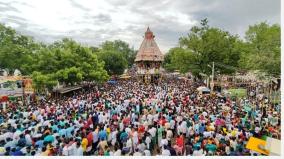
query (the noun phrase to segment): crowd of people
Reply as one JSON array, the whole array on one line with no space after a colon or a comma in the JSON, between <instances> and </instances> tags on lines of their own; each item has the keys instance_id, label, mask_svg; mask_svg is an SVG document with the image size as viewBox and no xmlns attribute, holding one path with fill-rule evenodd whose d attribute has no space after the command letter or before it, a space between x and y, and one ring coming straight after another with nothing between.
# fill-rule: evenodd
<instances>
[{"instance_id":1,"label":"crowd of people","mask_svg":"<svg viewBox=\"0 0 284 159\"><path fill-rule=\"evenodd\" d=\"M158 85L151 84L147 85L133 81L129 80L112 85L107 84L102 87L94 87L90 89L74 93L74 95L60 99L54 99L42 100L24 105L16 102L10 102L5 110L1 110L2 122L0 126L0 155L5 156L85 156L93 155L114 156L199 156L220 155L225 156L248 155L262 155L256 152L246 149L246 144L251 136L259 138L271 137L280 139L280 104L272 104L267 98L259 99L255 98L247 99L231 99L223 95L209 94L203 94L196 90L202 83L180 80L170 80Z\"/></svg>"}]
</instances>

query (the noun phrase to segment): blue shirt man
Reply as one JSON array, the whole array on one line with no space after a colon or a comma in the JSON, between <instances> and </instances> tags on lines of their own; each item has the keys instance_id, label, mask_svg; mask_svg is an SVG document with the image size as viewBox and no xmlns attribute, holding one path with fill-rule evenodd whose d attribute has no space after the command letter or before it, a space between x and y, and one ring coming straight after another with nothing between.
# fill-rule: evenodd
<instances>
[{"instance_id":1,"label":"blue shirt man","mask_svg":"<svg viewBox=\"0 0 284 159\"><path fill-rule=\"evenodd\" d=\"M44 141L53 143L54 141L54 137L51 135L47 135L44 139Z\"/></svg>"},{"instance_id":2,"label":"blue shirt man","mask_svg":"<svg viewBox=\"0 0 284 159\"><path fill-rule=\"evenodd\" d=\"M107 138L107 134L105 130L101 130L99 133L99 135L98 135L100 140L106 140Z\"/></svg>"},{"instance_id":3,"label":"blue shirt man","mask_svg":"<svg viewBox=\"0 0 284 159\"><path fill-rule=\"evenodd\" d=\"M71 132L74 131L74 126L72 126L66 129L66 137L71 138L69 137L73 137L72 136Z\"/></svg>"},{"instance_id":4,"label":"blue shirt man","mask_svg":"<svg viewBox=\"0 0 284 159\"><path fill-rule=\"evenodd\" d=\"M62 129L60 130L59 131L59 135L62 137L64 134L66 137L66 129Z\"/></svg>"}]
</instances>

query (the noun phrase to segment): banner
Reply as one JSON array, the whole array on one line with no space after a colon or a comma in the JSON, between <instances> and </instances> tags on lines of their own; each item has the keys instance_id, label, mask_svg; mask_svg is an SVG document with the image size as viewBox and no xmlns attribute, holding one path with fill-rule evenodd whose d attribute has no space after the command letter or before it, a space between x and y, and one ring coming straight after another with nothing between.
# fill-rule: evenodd
<instances>
[{"instance_id":1,"label":"banner","mask_svg":"<svg viewBox=\"0 0 284 159\"><path fill-rule=\"evenodd\" d=\"M3 77L5 76L0 76L0 96L21 96L23 93L23 89L21 87L21 77L19 76L11 76Z\"/></svg>"},{"instance_id":2,"label":"banner","mask_svg":"<svg viewBox=\"0 0 284 159\"><path fill-rule=\"evenodd\" d=\"M34 90L32 86L32 79L23 79L23 82L25 87L24 88L25 94L29 94L34 93Z\"/></svg>"}]
</instances>

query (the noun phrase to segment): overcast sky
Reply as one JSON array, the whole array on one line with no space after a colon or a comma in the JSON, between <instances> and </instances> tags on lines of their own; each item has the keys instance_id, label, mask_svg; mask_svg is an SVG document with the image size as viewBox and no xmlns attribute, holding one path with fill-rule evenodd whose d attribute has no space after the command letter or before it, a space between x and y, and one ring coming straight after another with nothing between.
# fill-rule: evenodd
<instances>
[{"instance_id":1,"label":"overcast sky","mask_svg":"<svg viewBox=\"0 0 284 159\"><path fill-rule=\"evenodd\" d=\"M97 46L106 40L111 40L120 39L127 42L137 50L142 42L145 31L148 25L156 36L156 41L163 53L167 52L169 48L177 46L179 37L185 35L193 25L198 25L201 19L208 18L210 26L219 27L239 36L242 38L249 25L265 21L271 24L280 23L280 0L0 0L0 22L9 26L24 34L32 36L37 40L49 43L64 37L70 37L83 44L91 46Z\"/></svg>"}]
</instances>

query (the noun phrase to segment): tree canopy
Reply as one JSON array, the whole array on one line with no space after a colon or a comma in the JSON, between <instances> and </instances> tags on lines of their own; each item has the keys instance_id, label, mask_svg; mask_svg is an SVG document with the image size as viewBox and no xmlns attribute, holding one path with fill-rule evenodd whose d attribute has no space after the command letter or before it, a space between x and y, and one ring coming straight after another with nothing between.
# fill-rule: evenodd
<instances>
[{"instance_id":1,"label":"tree canopy","mask_svg":"<svg viewBox=\"0 0 284 159\"><path fill-rule=\"evenodd\" d=\"M183 73L190 71L196 76L200 76L200 73L208 75L212 74L211 73L211 66L213 62L220 65L215 66L216 70L221 73L225 73L229 74L235 72L235 70L231 68L225 67L221 67L225 65L236 66L237 67L240 53L236 46L238 42L237 36L232 35L228 32L222 30L218 28L209 27L208 24L207 19L201 20L201 26L196 26L192 27L188 35L180 38L179 43L180 47L171 49L169 53L170 54L165 57L170 59L170 64L165 64L166 68L174 69L178 69Z\"/></svg>"},{"instance_id":2,"label":"tree canopy","mask_svg":"<svg viewBox=\"0 0 284 159\"><path fill-rule=\"evenodd\" d=\"M101 45L101 49L105 51L109 51L116 52L120 54L126 59L127 63L127 67L131 67L133 65L134 61L137 51L136 51L128 46L130 45L125 42L120 40L115 40L113 41L106 41Z\"/></svg>"},{"instance_id":3,"label":"tree canopy","mask_svg":"<svg viewBox=\"0 0 284 159\"><path fill-rule=\"evenodd\" d=\"M41 49L34 57L35 62L30 66L32 70L35 70L41 74L33 74L33 76L36 80L36 75L45 76L49 76L45 78L47 79L54 80L63 83L73 85L76 83L83 81L95 81L100 82L108 80L108 75L104 68L104 62L99 62L97 56L92 52L90 48L82 46L74 41L70 39L63 39L62 41L58 41L52 44L47 47Z\"/></svg>"},{"instance_id":4,"label":"tree canopy","mask_svg":"<svg viewBox=\"0 0 284 159\"><path fill-rule=\"evenodd\" d=\"M105 62L105 66L104 67L108 72L108 74L113 75L118 75L123 74L124 70L131 67L133 65L136 53L137 52L133 49L129 48L129 45L125 42L120 40L117 40L113 41L107 41L103 42L100 48L92 48L93 51L98 55L99 59Z\"/></svg>"},{"instance_id":5,"label":"tree canopy","mask_svg":"<svg viewBox=\"0 0 284 159\"><path fill-rule=\"evenodd\" d=\"M11 74L13 73L15 69L19 69L23 75L32 75L34 87L38 90L44 90L45 88L52 89L58 82L73 85L82 81L91 81L102 82L107 80L109 76L104 68L104 62L99 60L97 56L94 52L95 49L84 46L70 39L62 39L61 41L57 41L49 45L44 45L46 44L36 42L32 38L18 33L13 29L2 24L0 24L0 68L5 69Z\"/></svg>"},{"instance_id":6,"label":"tree canopy","mask_svg":"<svg viewBox=\"0 0 284 159\"><path fill-rule=\"evenodd\" d=\"M23 74L27 74L26 73L22 66L23 64L27 64L32 58L32 54L40 47L40 43L35 43L31 37L22 35L17 33L15 30L2 24L0 24L0 68L5 69L7 70L9 74L13 73L15 69L19 69Z\"/></svg>"},{"instance_id":7,"label":"tree canopy","mask_svg":"<svg viewBox=\"0 0 284 159\"><path fill-rule=\"evenodd\" d=\"M50 44L45 44L34 41L32 37L26 36L18 33L13 29L0 23L0 68L7 70L10 75L17 69L19 69L23 75L30 75L33 79L34 87L39 90L44 90L45 88L52 89L58 82L73 85L82 81L92 81L101 82L106 81L109 77L109 75L117 74L118 75L123 73L125 69L133 65L136 52L135 50L130 48L126 42L119 40L103 42L100 47L90 46L92 47L83 46L71 39L63 39Z\"/></svg>"},{"instance_id":8,"label":"tree canopy","mask_svg":"<svg viewBox=\"0 0 284 159\"><path fill-rule=\"evenodd\" d=\"M281 68L281 47L280 26L276 24L272 25L267 24L268 23L264 22L261 23L250 26L249 27L249 28L246 32L245 38L246 42L244 46L245 48L242 55L243 60L241 61L242 66L247 69L258 70L262 71L274 76L280 76Z\"/></svg>"},{"instance_id":9,"label":"tree canopy","mask_svg":"<svg viewBox=\"0 0 284 159\"><path fill-rule=\"evenodd\" d=\"M121 54L115 50L109 50L103 49L99 51L98 56L99 58L105 62L105 63L104 67L106 71L107 70L110 75L118 75L123 74L124 71L127 67L127 61L122 54Z\"/></svg>"},{"instance_id":10,"label":"tree canopy","mask_svg":"<svg viewBox=\"0 0 284 159\"><path fill-rule=\"evenodd\" d=\"M246 33L245 39L241 39L240 37L231 34L218 28L210 27L206 18L204 19L199 26L195 26L191 28L187 36L184 36L179 39L179 47L172 48L165 56L165 60L163 66L169 71L178 70L183 73L190 71L195 75L198 76L202 73L208 76L211 72L212 63L215 62L215 71L221 74L232 74L239 70L259 70L274 76L280 76L280 29L279 25L270 25L264 22L250 26Z\"/></svg>"}]
</instances>

